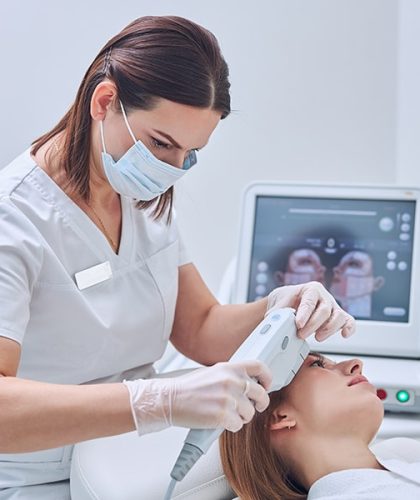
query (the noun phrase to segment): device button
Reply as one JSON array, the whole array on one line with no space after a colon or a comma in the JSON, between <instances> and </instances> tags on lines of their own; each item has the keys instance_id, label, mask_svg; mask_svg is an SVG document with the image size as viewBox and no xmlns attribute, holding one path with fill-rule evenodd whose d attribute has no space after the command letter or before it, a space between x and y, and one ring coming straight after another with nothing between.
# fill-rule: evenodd
<instances>
[{"instance_id":1,"label":"device button","mask_svg":"<svg viewBox=\"0 0 420 500\"><path fill-rule=\"evenodd\" d=\"M263 334L267 333L270 329L272 325L269 323L265 325L261 328L260 333L260 334L264 335Z\"/></svg>"},{"instance_id":2,"label":"device button","mask_svg":"<svg viewBox=\"0 0 420 500\"><path fill-rule=\"evenodd\" d=\"M401 307L385 307L383 310L384 315L389 316L401 317L405 315L406 313L406 309Z\"/></svg>"},{"instance_id":3,"label":"device button","mask_svg":"<svg viewBox=\"0 0 420 500\"><path fill-rule=\"evenodd\" d=\"M410 399L410 395L408 391L404 390L399 390L396 394L396 399L401 403L407 403Z\"/></svg>"},{"instance_id":4,"label":"device button","mask_svg":"<svg viewBox=\"0 0 420 500\"><path fill-rule=\"evenodd\" d=\"M379 399L384 400L387 398L387 392L383 389L377 389L377 395Z\"/></svg>"},{"instance_id":5,"label":"device button","mask_svg":"<svg viewBox=\"0 0 420 500\"><path fill-rule=\"evenodd\" d=\"M289 342L289 337L287 336L286 335L282 342L282 345L281 346L284 351L287 347Z\"/></svg>"},{"instance_id":6,"label":"device button","mask_svg":"<svg viewBox=\"0 0 420 500\"><path fill-rule=\"evenodd\" d=\"M281 314L273 314L275 315L271 316L271 320L273 321L277 321L277 320L281 319L282 315L281 317Z\"/></svg>"}]
</instances>

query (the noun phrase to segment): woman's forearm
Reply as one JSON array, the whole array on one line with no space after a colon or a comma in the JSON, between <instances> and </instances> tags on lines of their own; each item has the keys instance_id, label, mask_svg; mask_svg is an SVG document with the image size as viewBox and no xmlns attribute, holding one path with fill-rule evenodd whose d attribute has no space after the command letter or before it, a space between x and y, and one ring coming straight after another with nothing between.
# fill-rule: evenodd
<instances>
[{"instance_id":1,"label":"woman's forearm","mask_svg":"<svg viewBox=\"0 0 420 500\"><path fill-rule=\"evenodd\" d=\"M122 383L86 385L61 385L45 383L12 377L0 377L0 453L10 453L27 452L62 446L100 437L115 435L135 430L127 389Z\"/></svg>"},{"instance_id":2,"label":"woman's forearm","mask_svg":"<svg viewBox=\"0 0 420 500\"><path fill-rule=\"evenodd\" d=\"M267 307L267 298L248 304L222 305L218 304L212 307L197 335L195 341L195 345L191 353L190 357L199 362L206 365L211 365L217 362L228 360L263 318Z\"/></svg>"}]
</instances>

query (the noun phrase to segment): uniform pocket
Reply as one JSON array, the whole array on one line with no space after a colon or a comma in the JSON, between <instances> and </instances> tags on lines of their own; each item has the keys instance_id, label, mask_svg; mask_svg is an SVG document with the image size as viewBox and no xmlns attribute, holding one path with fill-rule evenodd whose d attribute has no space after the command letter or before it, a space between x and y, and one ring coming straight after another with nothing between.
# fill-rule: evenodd
<instances>
[{"instance_id":1,"label":"uniform pocket","mask_svg":"<svg viewBox=\"0 0 420 500\"><path fill-rule=\"evenodd\" d=\"M53 463L63 465L71 460L71 454L73 446L62 447L49 449L32 452L5 454L0 454L0 462L21 463Z\"/></svg>"},{"instance_id":2,"label":"uniform pocket","mask_svg":"<svg viewBox=\"0 0 420 500\"><path fill-rule=\"evenodd\" d=\"M146 264L159 291L164 312L164 326L163 339L165 340L169 338L172 329L178 292L178 272L179 250L179 243L178 240L146 259Z\"/></svg>"},{"instance_id":3,"label":"uniform pocket","mask_svg":"<svg viewBox=\"0 0 420 500\"><path fill-rule=\"evenodd\" d=\"M47 483L66 480L70 478L70 470L72 454L74 445L69 445L64 447L49 449L33 452L9 454L0 454L0 488L13 488Z\"/></svg>"}]
</instances>

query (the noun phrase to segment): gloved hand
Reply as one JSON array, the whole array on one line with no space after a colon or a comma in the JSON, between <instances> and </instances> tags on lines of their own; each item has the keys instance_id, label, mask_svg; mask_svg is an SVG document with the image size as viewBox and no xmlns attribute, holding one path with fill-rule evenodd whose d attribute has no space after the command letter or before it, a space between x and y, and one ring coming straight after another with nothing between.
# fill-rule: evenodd
<instances>
[{"instance_id":1,"label":"gloved hand","mask_svg":"<svg viewBox=\"0 0 420 500\"><path fill-rule=\"evenodd\" d=\"M274 289L268 296L268 302L266 316L273 308L291 307L296 309L296 325L299 338L306 338L310 335L315 332L315 337L318 341L322 341L341 329L341 335L346 338L351 336L355 330L355 321L353 317L346 312L339 306L334 298L324 287L320 282L309 282L304 284L284 286Z\"/></svg>"},{"instance_id":2,"label":"gloved hand","mask_svg":"<svg viewBox=\"0 0 420 500\"><path fill-rule=\"evenodd\" d=\"M268 390L272 380L270 371L266 365L258 361L246 361L235 363L218 363L210 367L200 368L184 375L173 378L165 378L128 381L123 381L130 393L130 402L134 420L139 435L161 430L172 425L190 428L224 428L235 432L252 419L256 410L260 412L266 409L269 403Z\"/></svg>"}]
</instances>

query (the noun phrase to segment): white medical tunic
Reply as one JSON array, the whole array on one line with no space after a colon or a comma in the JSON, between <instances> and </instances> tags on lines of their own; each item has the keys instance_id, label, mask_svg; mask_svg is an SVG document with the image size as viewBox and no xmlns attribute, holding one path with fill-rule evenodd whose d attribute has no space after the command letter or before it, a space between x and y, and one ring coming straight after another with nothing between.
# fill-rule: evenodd
<instances>
[{"instance_id":1,"label":"white medical tunic","mask_svg":"<svg viewBox=\"0 0 420 500\"><path fill-rule=\"evenodd\" d=\"M410 463L402 460L392 459L383 460L377 457L378 461L388 470L370 469L355 469L339 471L326 475L315 482L310 489L307 498L309 500L398 500L415 500L420 498L420 462L414 462Z\"/></svg>"},{"instance_id":2,"label":"white medical tunic","mask_svg":"<svg viewBox=\"0 0 420 500\"><path fill-rule=\"evenodd\" d=\"M119 252L115 254L104 235L91 220L34 161L28 150L0 172L0 336L12 339L21 345L22 351L17 377L59 384L78 384L120 381L124 378L148 377L154 373L152 364L163 355L172 327L178 290L178 267L188 262L174 221L167 225L165 220L156 222L148 211L136 209L133 201L122 196L122 231ZM36 489L36 485L69 479L72 445L34 453L0 454L0 499L21 498L69 498L68 483L57 483ZM108 261L113 277L82 290L76 285L75 274Z\"/></svg>"}]
</instances>

